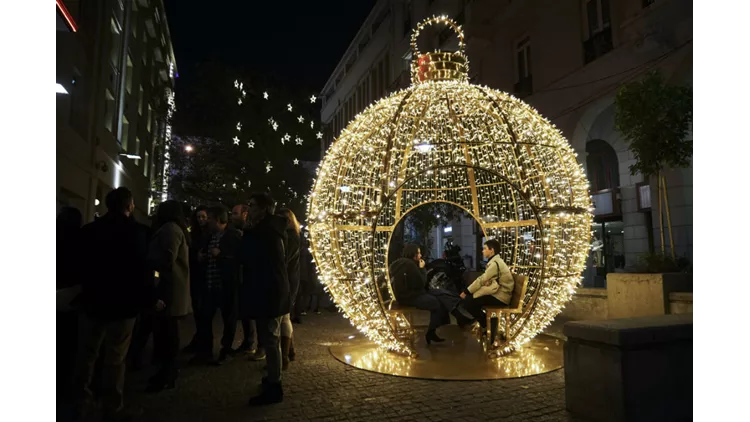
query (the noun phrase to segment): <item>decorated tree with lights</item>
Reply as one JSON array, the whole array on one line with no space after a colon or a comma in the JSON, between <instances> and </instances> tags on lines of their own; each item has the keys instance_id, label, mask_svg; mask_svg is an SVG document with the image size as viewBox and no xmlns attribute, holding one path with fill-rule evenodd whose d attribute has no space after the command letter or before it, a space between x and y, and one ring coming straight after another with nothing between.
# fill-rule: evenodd
<instances>
[{"instance_id":1,"label":"decorated tree with lights","mask_svg":"<svg viewBox=\"0 0 750 422\"><path fill-rule=\"evenodd\" d=\"M686 138L692 122L692 87L666 84L659 72L650 72L642 79L624 85L619 88L615 102L616 108L615 122L618 130L622 133L635 157L636 161L630 168L631 175L641 174L647 179L653 176L657 181L658 211L662 255L665 251L662 202L666 211L672 261L676 261L673 239L666 181L664 170L668 168L684 168L690 166L692 154L692 141Z\"/></svg>"},{"instance_id":2,"label":"decorated tree with lights","mask_svg":"<svg viewBox=\"0 0 750 422\"><path fill-rule=\"evenodd\" d=\"M173 145L173 154L176 158L171 190L174 196L193 205L201 204L222 203L227 206L246 202L250 193L259 191L271 194L280 206L289 206L300 218L304 213L304 196L309 190L312 177L310 164L318 159L321 130L318 120L317 98L307 90L303 93L290 89L261 76L238 72L231 79L232 72L221 71L219 81L201 89L211 93L207 95L195 94L195 101L207 101L207 106L188 114L196 116L198 124L194 121L183 122L183 127L192 127L184 133L200 133L195 136L176 136Z\"/></svg>"}]
</instances>

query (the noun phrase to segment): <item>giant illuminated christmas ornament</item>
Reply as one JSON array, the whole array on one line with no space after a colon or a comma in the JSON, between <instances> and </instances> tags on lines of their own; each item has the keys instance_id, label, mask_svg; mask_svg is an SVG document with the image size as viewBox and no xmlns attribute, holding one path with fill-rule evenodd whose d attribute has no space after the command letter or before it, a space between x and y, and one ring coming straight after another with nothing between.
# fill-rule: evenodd
<instances>
[{"instance_id":1,"label":"giant illuminated christmas ornament","mask_svg":"<svg viewBox=\"0 0 750 422\"><path fill-rule=\"evenodd\" d=\"M514 273L528 276L527 292L522 299L522 313L507 315L510 327L497 355L508 354L541 332L563 308L579 283L589 249L592 218L588 182L572 148L558 129L525 103L511 95L468 82L468 67L461 28L444 15L422 21L412 35L412 86L370 105L343 130L322 161L309 200L308 220L312 251L321 280L342 312L367 338L392 351L414 355L414 346L401 335L409 324L400 314L388 311L393 303L387 259L390 240L397 224L411 210L426 203L445 202L462 208L479 222L486 237L500 240L500 255ZM426 25L446 24L458 33L459 51L420 53L416 45L417 35Z\"/></svg>"}]
</instances>

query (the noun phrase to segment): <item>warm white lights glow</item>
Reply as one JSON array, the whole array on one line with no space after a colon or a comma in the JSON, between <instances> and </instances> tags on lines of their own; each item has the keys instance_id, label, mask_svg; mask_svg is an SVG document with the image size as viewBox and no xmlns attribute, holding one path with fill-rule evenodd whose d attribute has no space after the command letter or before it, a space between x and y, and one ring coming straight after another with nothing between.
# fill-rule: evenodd
<instances>
[{"instance_id":1,"label":"warm white lights glow","mask_svg":"<svg viewBox=\"0 0 750 422\"><path fill-rule=\"evenodd\" d=\"M371 105L352 120L329 149L319 168L308 205L308 224L313 254L321 280L337 305L356 328L383 347L408 354L414 353L408 341L396 334L409 323L385 311L390 298L387 256L390 238L398 222L409 211L425 203L443 202L459 206L478 220L486 236L501 242L501 255L514 272L530 277L524 302L525 313L511 316L508 341L500 352L507 353L529 341L552 321L575 291L584 268L590 244L591 206L586 176L571 147L559 130L529 105L508 94L469 83L463 70L452 73L427 72L425 79L413 78L413 85ZM450 20L440 16L427 23L446 23ZM453 59L466 57L459 53L448 53ZM413 73L421 71L419 66L412 66Z\"/></svg>"},{"instance_id":2,"label":"warm white lights glow","mask_svg":"<svg viewBox=\"0 0 750 422\"><path fill-rule=\"evenodd\" d=\"M68 92L62 84L56 83L56 93L63 94L68 94Z\"/></svg>"}]
</instances>

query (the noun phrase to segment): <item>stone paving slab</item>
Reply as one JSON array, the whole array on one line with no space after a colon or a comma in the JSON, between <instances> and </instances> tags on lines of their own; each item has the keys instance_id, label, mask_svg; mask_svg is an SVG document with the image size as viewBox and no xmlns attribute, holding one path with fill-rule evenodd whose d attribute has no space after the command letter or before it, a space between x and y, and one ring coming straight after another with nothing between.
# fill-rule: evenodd
<instances>
[{"instance_id":1,"label":"stone paving slab","mask_svg":"<svg viewBox=\"0 0 750 422\"><path fill-rule=\"evenodd\" d=\"M221 367L184 367L176 389L151 395L142 392L147 378L153 372L149 369L130 375L127 387L127 402L143 410L142 420L159 422L224 421L394 421L573 421L565 410L563 370L521 379L482 381L433 381L396 377L359 370L339 362L330 355L327 346L355 333L355 329L340 315L325 310L322 315L307 315L301 325L295 325L295 342L297 349L297 359L283 375L285 398L283 403L261 408L251 408L246 405L248 398L257 392L264 362L252 362L243 357L236 357ZM185 327L184 343L190 339L193 327ZM219 333L220 322L214 332Z\"/></svg>"}]
</instances>

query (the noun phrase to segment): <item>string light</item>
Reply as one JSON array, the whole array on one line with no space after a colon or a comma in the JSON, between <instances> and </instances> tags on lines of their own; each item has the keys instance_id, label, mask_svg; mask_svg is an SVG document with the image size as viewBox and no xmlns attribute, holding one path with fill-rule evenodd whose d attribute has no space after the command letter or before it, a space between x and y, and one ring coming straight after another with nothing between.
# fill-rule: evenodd
<instances>
[{"instance_id":1,"label":"string light","mask_svg":"<svg viewBox=\"0 0 750 422\"><path fill-rule=\"evenodd\" d=\"M468 83L468 61L464 53L462 28L443 15L421 22L412 36L412 85L371 105L354 118L331 146L317 171L316 179L308 198L308 225L313 256L323 285L350 322L371 340L388 349L409 355L415 353L407 339L400 334L410 329L408 322L385 311L391 298L387 258L390 239L398 222L412 209L423 204L439 202L456 205L472 215L482 227L486 237L497 239L501 245L500 255L515 273L530 277L523 302L524 312L510 317L510 331L497 353L503 355L514 351L542 331L562 309L580 282L590 243L592 218L588 182L574 151L558 129L527 104L509 94ZM432 24L446 24L458 33L459 52L420 53L415 44L419 31Z\"/></svg>"}]
</instances>

